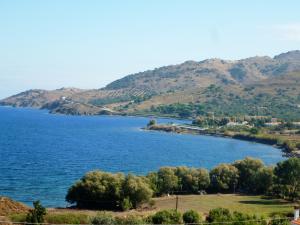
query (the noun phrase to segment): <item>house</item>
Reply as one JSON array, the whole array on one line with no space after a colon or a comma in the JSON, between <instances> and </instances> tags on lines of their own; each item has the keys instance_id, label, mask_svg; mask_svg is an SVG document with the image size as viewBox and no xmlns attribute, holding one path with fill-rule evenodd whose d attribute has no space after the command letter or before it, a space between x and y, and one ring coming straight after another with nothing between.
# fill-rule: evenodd
<instances>
[{"instance_id":1,"label":"house","mask_svg":"<svg viewBox=\"0 0 300 225\"><path fill-rule=\"evenodd\" d=\"M244 126L248 124L248 122L246 121L241 122L243 123L233 122L229 122L225 125L228 126Z\"/></svg>"},{"instance_id":2,"label":"house","mask_svg":"<svg viewBox=\"0 0 300 225\"><path fill-rule=\"evenodd\" d=\"M266 125L264 126L276 126L281 125L281 122L269 122L264 124Z\"/></svg>"}]
</instances>

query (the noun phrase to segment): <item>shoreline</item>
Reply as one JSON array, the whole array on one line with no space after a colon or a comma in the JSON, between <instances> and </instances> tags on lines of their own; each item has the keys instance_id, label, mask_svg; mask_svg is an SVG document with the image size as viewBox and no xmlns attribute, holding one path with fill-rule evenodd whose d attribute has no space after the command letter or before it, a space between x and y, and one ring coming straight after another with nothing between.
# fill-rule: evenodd
<instances>
[{"instance_id":1,"label":"shoreline","mask_svg":"<svg viewBox=\"0 0 300 225\"><path fill-rule=\"evenodd\" d=\"M272 139L260 138L243 134L236 134L232 135L223 133L208 131L206 129L202 129L198 127L193 127L189 125L179 124L157 124L149 127L145 127L139 128L142 130L159 131L176 133L181 134L185 134L202 135L216 137L228 138L245 141L268 145L281 150L283 154L283 157L296 157L300 158L300 152L294 152L289 149L287 145L283 144L278 144L278 139ZM60 113L51 113L51 111L47 109L44 109L32 107L20 107L4 105L0 105L0 107L6 108L25 109L29 109L42 111L46 111L50 115L75 116L108 116L130 117L154 119L166 119L191 122L191 120L189 119L180 118L168 116L161 116L146 114L125 114L119 113L121 114L103 115L84 115L86 114L79 115Z\"/></svg>"},{"instance_id":2,"label":"shoreline","mask_svg":"<svg viewBox=\"0 0 300 225\"><path fill-rule=\"evenodd\" d=\"M288 148L284 143L280 145L277 142L279 141L276 139L272 139L272 140L264 138L260 138L252 136L248 136L244 134L238 134L230 135L225 133L211 132L206 131L208 130L202 129L191 129L191 127L165 124L160 124L158 125L154 125L143 128L142 127L143 130L156 131L173 133L182 134L186 134L199 135L217 137L234 139L238 140L251 142L255 143L268 145L281 150L283 158L284 157L295 157L300 158L300 153L298 152L291 152Z\"/></svg>"}]
</instances>

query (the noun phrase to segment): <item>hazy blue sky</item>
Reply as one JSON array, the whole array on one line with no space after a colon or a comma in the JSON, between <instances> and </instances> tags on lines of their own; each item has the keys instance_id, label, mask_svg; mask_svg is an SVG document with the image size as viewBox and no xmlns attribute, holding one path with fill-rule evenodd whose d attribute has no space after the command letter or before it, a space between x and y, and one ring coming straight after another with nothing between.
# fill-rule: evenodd
<instances>
[{"instance_id":1,"label":"hazy blue sky","mask_svg":"<svg viewBox=\"0 0 300 225\"><path fill-rule=\"evenodd\" d=\"M237 59L257 55L266 55L273 56L279 53L295 49L300 49L300 1L253 0L244 1L216 0L203 1L197 0L135 0L106 0L0 0L0 98L28 89L34 88L53 89L62 87L101 88L109 82L128 74L166 65L180 63L187 60L195 60L199 61L207 58L216 57L228 59Z\"/></svg>"}]
</instances>

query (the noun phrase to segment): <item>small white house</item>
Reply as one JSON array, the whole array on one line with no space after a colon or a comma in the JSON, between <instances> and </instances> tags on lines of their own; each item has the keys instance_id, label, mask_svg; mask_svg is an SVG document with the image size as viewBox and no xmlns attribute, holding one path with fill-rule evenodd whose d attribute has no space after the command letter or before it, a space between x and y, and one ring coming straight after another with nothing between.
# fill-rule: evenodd
<instances>
[{"instance_id":1,"label":"small white house","mask_svg":"<svg viewBox=\"0 0 300 225\"><path fill-rule=\"evenodd\" d=\"M228 126L244 126L248 124L248 122L246 121L241 122L243 123L233 122L229 122L225 125Z\"/></svg>"}]
</instances>

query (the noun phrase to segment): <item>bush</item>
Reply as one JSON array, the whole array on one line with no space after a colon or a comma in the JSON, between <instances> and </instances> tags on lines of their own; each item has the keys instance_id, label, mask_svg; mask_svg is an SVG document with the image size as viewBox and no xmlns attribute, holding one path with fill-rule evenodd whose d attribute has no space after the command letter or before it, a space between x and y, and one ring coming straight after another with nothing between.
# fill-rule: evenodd
<instances>
[{"instance_id":1,"label":"bush","mask_svg":"<svg viewBox=\"0 0 300 225\"><path fill-rule=\"evenodd\" d=\"M268 225L287 225L291 224L289 220L285 217L277 216L273 216Z\"/></svg>"},{"instance_id":2,"label":"bush","mask_svg":"<svg viewBox=\"0 0 300 225\"><path fill-rule=\"evenodd\" d=\"M197 212L193 210L188 210L190 211L186 211L183 215L183 220L185 224L198 223L199 223L200 219L200 217L198 213L199 212Z\"/></svg>"},{"instance_id":3,"label":"bush","mask_svg":"<svg viewBox=\"0 0 300 225\"><path fill-rule=\"evenodd\" d=\"M115 220L114 218L111 214L105 213L98 213L97 216L93 217L91 220L91 224L96 225L113 225L115 224Z\"/></svg>"},{"instance_id":4,"label":"bush","mask_svg":"<svg viewBox=\"0 0 300 225\"><path fill-rule=\"evenodd\" d=\"M155 125L156 125L156 120L152 119L152 121L151 119L147 125L149 127Z\"/></svg>"},{"instance_id":5,"label":"bush","mask_svg":"<svg viewBox=\"0 0 300 225\"><path fill-rule=\"evenodd\" d=\"M144 224L144 222L142 218L137 216L131 215L130 215L126 217L119 217L115 218L116 224L121 225L135 225Z\"/></svg>"},{"instance_id":6,"label":"bush","mask_svg":"<svg viewBox=\"0 0 300 225\"><path fill-rule=\"evenodd\" d=\"M153 224L180 224L182 222L181 218L181 214L178 212L174 210L163 210L158 212L151 217L151 220Z\"/></svg>"},{"instance_id":7,"label":"bush","mask_svg":"<svg viewBox=\"0 0 300 225\"><path fill-rule=\"evenodd\" d=\"M222 208L217 208L209 211L209 214L207 218L207 221L211 223L214 222L221 222L232 221L232 217L230 211L228 209Z\"/></svg>"},{"instance_id":8,"label":"bush","mask_svg":"<svg viewBox=\"0 0 300 225\"><path fill-rule=\"evenodd\" d=\"M40 203L40 201L34 201L33 204L34 208L30 210L26 217L26 222L31 223L43 223L44 221L44 217L46 214L46 210Z\"/></svg>"},{"instance_id":9,"label":"bush","mask_svg":"<svg viewBox=\"0 0 300 225\"><path fill-rule=\"evenodd\" d=\"M129 198L128 197L124 199L123 199L121 203L121 206L123 211L127 211L131 209L133 207L131 202Z\"/></svg>"}]
</instances>

